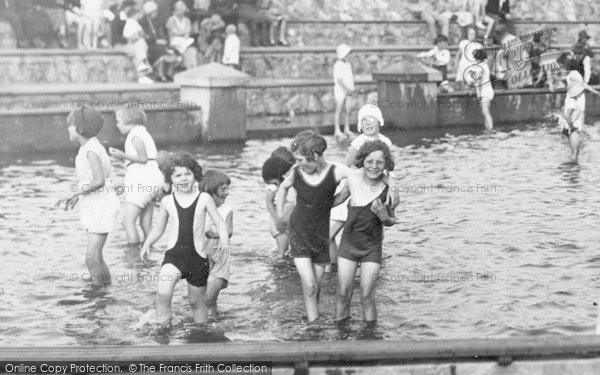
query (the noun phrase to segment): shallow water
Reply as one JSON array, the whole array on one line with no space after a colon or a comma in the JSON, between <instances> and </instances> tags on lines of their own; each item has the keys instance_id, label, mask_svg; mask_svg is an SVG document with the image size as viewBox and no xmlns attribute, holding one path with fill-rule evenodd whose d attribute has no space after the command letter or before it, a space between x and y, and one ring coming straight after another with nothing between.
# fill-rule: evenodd
<instances>
[{"instance_id":1,"label":"shallow water","mask_svg":"<svg viewBox=\"0 0 600 375\"><path fill-rule=\"evenodd\" d=\"M261 164L276 146L289 144L290 139L252 140L242 144L184 148L196 155L204 167L223 169L233 180L229 202L234 208L234 249L233 280L220 296L221 315L217 321L202 329L193 325L184 282L178 284L173 302L174 327L168 332L155 332L147 326L134 330L143 313L152 308L158 273L166 244L163 238L145 266L126 254L124 229L120 226L110 236L103 253L113 276L113 286L97 291L82 279L85 273L85 236L79 225L77 210L66 212L53 208L55 201L70 195L69 186L75 182L74 151L55 154L4 157L0 165L0 254L4 271L0 274L0 345L177 344L208 341L303 340L492 337L548 335L578 335L594 333L598 292L600 200L600 140L588 139L579 164L567 163L569 151L564 137L541 123L501 129L487 135L472 129L416 131L391 134L402 200L398 213L400 224L385 231L384 262L377 294L379 325L373 331L363 328L359 300L355 292L352 308L352 320L343 331L332 324L336 283L327 275L322 298L323 323L308 327L302 319L304 312L300 283L292 264L274 259L275 245L267 230L269 219L264 203L264 187L260 175ZM331 144L325 155L332 160L342 160L347 146ZM122 183L123 166L115 161L115 182ZM599 138L597 127L590 130Z\"/></svg>"}]
</instances>

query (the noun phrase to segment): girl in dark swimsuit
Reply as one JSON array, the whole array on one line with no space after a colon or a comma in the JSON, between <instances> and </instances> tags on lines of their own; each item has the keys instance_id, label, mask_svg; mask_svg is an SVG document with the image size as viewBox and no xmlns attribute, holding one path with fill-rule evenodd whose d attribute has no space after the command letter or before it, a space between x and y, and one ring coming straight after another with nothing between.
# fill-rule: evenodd
<instances>
[{"instance_id":1,"label":"girl in dark swimsuit","mask_svg":"<svg viewBox=\"0 0 600 375\"><path fill-rule=\"evenodd\" d=\"M336 304L336 321L344 320L350 317L349 308L353 291L353 283L358 263L361 262L361 302L363 310L363 318L368 324L376 322L377 316L375 302L375 289L382 259L383 225L390 226L395 224L396 220L393 214L393 206L389 209L383 203L388 191L388 186L385 182L384 171L390 172L394 167L394 163L387 145L380 141L372 141L364 144L359 150L356 157L356 166L360 169L346 178L351 198L348 204L348 215L338 252L338 275L339 285Z\"/></svg>"},{"instance_id":2,"label":"girl in dark swimsuit","mask_svg":"<svg viewBox=\"0 0 600 375\"><path fill-rule=\"evenodd\" d=\"M333 206L344 201L344 197L334 197L335 190L340 180L348 175L349 169L345 167L336 167L324 160L323 153L327 146L326 141L320 136L313 133L297 137L296 141L292 145L291 150L298 163L280 186L276 196L276 205L278 218L276 222L279 229L286 230L283 208L288 189L294 187L297 194L297 202L289 221L289 237L292 256L302 282L308 322L314 321L319 317L318 306L319 290L325 267L330 262L329 253L329 229L330 211Z\"/></svg>"}]
</instances>

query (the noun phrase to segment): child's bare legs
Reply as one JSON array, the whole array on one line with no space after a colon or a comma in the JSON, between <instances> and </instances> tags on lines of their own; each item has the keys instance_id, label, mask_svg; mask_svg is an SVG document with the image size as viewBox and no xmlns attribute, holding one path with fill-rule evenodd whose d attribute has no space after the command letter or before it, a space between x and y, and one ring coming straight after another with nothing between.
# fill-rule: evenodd
<instances>
[{"instance_id":1,"label":"child's bare legs","mask_svg":"<svg viewBox=\"0 0 600 375\"><path fill-rule=\"evenodd\" d=\"M485 100L481 102L481 107L482 113L484 117L484 121L485 129L489 131L493 129L493 120L491 116L489 107L490 105L490 101Z\"/></svg>"},{"instance_id":2,"label":"child's bare legs","mask_svg":"<svg viewBox=\"0 0 600 375\"><path fill-rule=\"evenodd\" d=\"M102 286L111 284L111 279L108 267L104 261L102 255L102 251L107 238L107 233L88 233L88 238L86 256L86 265L90 273L92 285L98 285Z\"/></svg>"},{"instance_id":3,"label":"child's bare legs","mask_svg":"<svg viewBox=\"0 0 600 375\"><path fill-rule=\"evenodd\" d=\"M311 322L319 318L318 303L320 288L320 283L322 279L324 271L324 265L313 265L313 264L310 258L294 258L294 262L301 279L308 322Z\"/></svg>"},{"instance_id":4,"label":"child's bare legs","mask_svg":"<svg viewBox=\"0 0 600 375\"><path fill-rule=\"evenodd\" d=\"M208 281L206 289L206 293L204 299L207 309L209 316L217 316L217 300L220 292L225 286L226 280L219 278L213 278Z\"/></svg>"},{"instance_id":5,"label":"child's bare legs","mask_svg":"<svg viewBox=\"0 0 600 375\"><path fill-rule=\"evenodd\" d=\"M143 209L142 208L140 219L140 225L142 229L144 236L145 240L148 236L152 228L152 220L154 208L153 202L149 202L147 206ZM136 235L137 233L137 228L136 230Z\"/></svg>"},{"instance_id":6,"label":"child's bare legs","mask_svg":"<svg viewBox=\"0 0 600 375\"><path fill-rule=\"evenodd\" d=\"M350 121L351 103L354 103L353 99L352 101L352 96L346 96L345 104L345 108L344 129L344 134L350 138L354 138L355 134L350 130Z\"/></svg>"},{"instance_id":7,"label":"child's bare legs","mask_svg":"<svg viewBox=\"0 0 600 375\"><path fill-rule=\"evenodd\" d=\"M278 253L280 257L284 257L287 252L288 252L289 246L289 238L287 234L283 233L281 233L275 237L275 239L278 249Z\"/></svg>"},{"instance_id":8,"label":"child's bare legs","mask_svg":"<svg viewBox=\"0 0 600 375\"><path fill-rule=\"evenodd\" d=\"M335 111L334 128L334 138L338 138L343 137L343 133L341 132L340 119L341 113L343 109L346 100L346 96L342 96L344 97L339 98L341 97L336 98L336 107ZM348 120L349 122L349 117Z\"/></svg>"},{"instance_id":9,"label":"child's bare legs","mask_svg":"<svg viewBox=\"0 0 600 375\"><path fill-rule=\"evenodd\" d=\"M124 222L127 238L127 242L130 244L136 244L140 242L139 234L137 230L136 223L138 218L142 213L142 209L134 204L127 201L125 209Z\"/></svg>"},{"instance_id":10,"label":"child's bare legs","mask_svg":"<svg viewBox=\"0 0 600 375\"><path fill-rule=\"evenodd\" d=\"M361 302L363 313L363 320L367 322L372 322L377 320L377 315L375 303L375 290L381 265L374 262L365 262L361 264L361 279L360 283L361 287Z\"/></svg>"},{"instance_id":11,"label":"child's bare legs","mask_svg":"<svg viewBox=\"0 0 600 375\"><path fill-rule=\"evenodd\" d=\"M279 21L279 40L280 44L284 45L288 45L289 44L286 39L287 25L288 19L284 15Z\"/></svg>"},{"instance_id":12,"label":"child's bare legs","mask_svg":"<svg viewBox=\"0 0 600 375\"><path fill-rule=\"evenodd\" d=\"M436 22L436 20L432 14L428 12L421 12L420 16L423 21L427 24L431 38L435 38L438 34Z\"/></svg>"},{"instance_id":13,"label":"child's bare legs","mask_svg":"<svg viewBox=\"0 0 600 375\"><path fill-rule=\"evenodd\" d=\"M353 283L354 277L357 267L357 263L347 259L339 257L338 260L338 290L336 300L335 320L339 321L350 317L349 307L351 302L353 291Z\"/></svg>"},{"instance_id":14,"label":"child's bare legs","mask_svg":"<svg viewBox=\"0 0 600 375\"><path fill-rule=\"evenodd\" d=\"M337 250L336 237L339 232L343 227L345 222L336 220L330 220L330 226L329 231L330 235L329 242L329 251L330 259L332 264L337 263Z\"/></svg>"},{"instance_id":15,"label":"child's bare legs","mask_svg":"<svg viewBox=\"0 0 600 375\"><path fill-rule=\"evenodd\" d=\"M206 323L208 320L208 311L207 307L205 303L205 296L207 287L200 287L194 286L188 283L188 296L190 304L192 310L193 318L195 323ZM170 303L169 306L170 309Z\"/></svg>"},{"instance_id":16,"label":"child's bare legs","mask_svg":"<svg viewBox=\"0 0 600 375\"><path fill-rule=\"evenodd\" d=\"M572 152L572 157L574 161L578 161L578 156L580 151L581 145L579 131L575 130L574 129L569 136L569 142Z\"/></svg>"},{"instance_id":17,"label":"child's bare legs","mask_svg":"<svg viewBox=\"0 0 600 375\"><path fill-rule=\"evenodd\" d=\"M181 273L173 264L167 263L162 266L160 271L156 299L156 319L161 323L170 323L171 317L171 302L175 285L181 277Z\"/></svg>"}]
</instances>

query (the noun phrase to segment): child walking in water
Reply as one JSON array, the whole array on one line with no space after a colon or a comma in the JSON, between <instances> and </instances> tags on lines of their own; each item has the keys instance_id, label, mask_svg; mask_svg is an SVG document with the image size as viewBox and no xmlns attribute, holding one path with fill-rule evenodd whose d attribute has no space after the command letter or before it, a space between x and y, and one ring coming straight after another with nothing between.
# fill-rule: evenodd
<instances>
[{"instance_id":1,"label":"child walking in water","mask_svg":"<svg viewBox=\"0 0 600 375\"><path fill-rule=\"evenodd\" d=\"M205 298L209 316L217 316L217 301L219 294L222 289L227 288L230 275L230 254L224 254L218 250L219 240L219 234L214 223L206 221L205 231L205 248L207 253L209 264L209 273ZM229 194L229 188L231 181L227 174L216 170L207 170L202 180L203 186L203 191L209 194L213 199L220 217L224 220L227 226L228 237L231 237L233 233L233 208L224 203Z\"/></svg>"},{"instance_id":2,"label":"child walking in water","mask_svg":"<svg viewBox=\"0 0 600 375\"><path fill-rule=\"evenodd\" d=\"M109 232L111 232L116 219L119 203L110 179L111 171L111 164L105 149L96 138L103 126L103 120L101 115L96 109L85 107L79 107L71 112L67 118L67 128L70 140L78 143L80 147L75 160L76 171L79 182L77 186L77 192L70 198L61 200L56 204L57 208L64 205L66 210L74 207L79 200L81 222L87 233L87 248L85 260L93 285L107 285L111 283L111 279L109 269L103 259L102 252Z\"/></svg>"},{"instance_id":3,"label":"child walking in water","mask_svg":"<svg viewBox=\"0 0 600 375\"><path fill-rule=\"evenodd\" d=\"M380 268L382 260L383 225L389 226L397 223L392 213L395 206L388 207L384 203L388 188L384 178L384 170L390 172L395 167L389 148L384 142L377 140L366 142L361 146L356 155L356 166L360 169L347 177L346 181L351 195L348 205L348 217L344 227L338 255L338 275L339 285L336 304L336 321L344 320L350 317L349 308L353 291L353 283L358 263L361 263L360 287L364 321L368 324L374 324L377 318L375 302L375 289Z\"/></svg>"},{"instance_id":4,"label":"child walking in water","mask_svg":"<svg viewBox=\"0 0 600 375\"><path fill-rule=\"evenodd\" d=\"M296 205L290 217L289 224L289 236L291 248L291 254L294 258L294 263L301 279L308 321L313 322L319 317L318 304L320 286L326 265L330 262L328 247L330 211L331 207L344 201L334 197L334 193L340 180L347 177L348 169L342 166L337 167L325 160L323 154L327 146L325 139L318 135L313 134L296 140L292 145L291 150L298 163L281 184L276 196L277 218L277 225L280 230L288 229L284 217L284 204L288 190L293 186L296 191Z\"/></svg>"},{"instance_id":5,"label":"child walking in water","mask_svg":"<svg viewBox=\"0 0 600 375\"><path fill-rule=\"evenodd\" d=\"M285 176L295 163L295 160L291 152L284 147L280 147L272 153L270 157L265 162L262 167L262 175L263 179L266 184L266 205L272 220L269 230L271 236L275 239L278 249L278 253L279 257L284 257L288 251L289 245L288 229L281 230L277 228L276 222L278 217L275 202L276 193ZM294 207L294 202L289 200L285 202L283 213L284 222L289 225L289 218Z\"/></svg>"},{"instance_id":6,"label":"child walking in water","mask_svg":"<svg viewBox=\"0 0 600 375\"><path fill-rule=\"evenodd\" d=\"M357 125L358 131L362 133L352 141L347 153L344 164L349 167L354 167L356 156L358 151L365 142L370 141L379 140L383 142L389 147L392 145L391 140L380 132L380 127L384 126L384 121L382 113L380 109L372 104L366 104L359 109L358 116L358 121ZM343 227L348 214L347 203L347 201L331 209L330 229L329 234L330 236L329 247L331 262L337 266L337 251L336 236Z\"/></svg>"},{"instance_id":7,"label":"child walking in water","mask_svg":"<svg viewBox=\"0 0 600 375\"><path fill-rule=\"evenodd\" d=\"M114 148L109 149L110 155L120 160L126 160L125 188L126 192L126 204L124 218L124 223L129 249L137 252L140 240L136 224L139 220L145 239L151 231L154 205L152 203L155 197L159 194L164 182L164 178L157 162L157 150L153 139L146 129L147 117L145 113L141 108L134 107L116 110L115 114L117 122L116 126L121 133L127 136L124 145L125 152Z\"/></svg>"},{"instance_id":8,"label":"child walking in water","mask_svg":"<svg viewBox=\"0 0 600 375\"><path fill-rule=\"evenodd\" d=\"M477 96L480 103L482 113L484 117L484 125L486 130L491 131L493 128L493 120L490 111L490 104L494 96L494 91L491 83L489 67L487 59L487 52L483 49L478 49L473 52L473 55L476 61L476 65L468 68L467 69L468 74L474 75L472 85L473 83L476 87Z\"/></svg>"},{"instance_id":9,"label":"child walking in water","mask_svg":"<svg viewBox=\"0 0 600 375\"><path fill-rule=\"evenodd\" d=\"M172 186L173 193L162 199L156 225L151 231L142 248L141 255L142 259L150 253L150 248L164 233L167 223L171 221L174 226L164 258L160 273L156 299L156 310L157 320L162 323L169 323L171 319L171 302L174 288L180 278L185 278L188 283L188 296L195 323L202 323L208 321L208 312L205 299L209 267L205 245L205 229L207 212L217 229L219 240L218 250L225 256L229 254L229 235L227 225L220 216L212 197L208 193L200 192L198 184L202 177L202 169L190 153L179 153L173 156L167 174L167 180Z\"/></svg>"},{"instance_id":10,"label":"child walking in water","mask_svg":"<svg viewBox=\"0 0 600 375\"><path fill-rule=\"evenodd\" d=\"M572 152L572 159L576 162L580 153L581 143L580 132L584 131L585 109L585 90L588 90L597 95L600 95L600 93L585 83L582 74L577 70L578 66L577 61L568 58L567 54L563 54L557 59L557 63L568 72L565 78L567 86L567 90L564 102L564 110L563 114L556 114L563 133L568 137L569 142Z\"/></svg>"}]
</instances>

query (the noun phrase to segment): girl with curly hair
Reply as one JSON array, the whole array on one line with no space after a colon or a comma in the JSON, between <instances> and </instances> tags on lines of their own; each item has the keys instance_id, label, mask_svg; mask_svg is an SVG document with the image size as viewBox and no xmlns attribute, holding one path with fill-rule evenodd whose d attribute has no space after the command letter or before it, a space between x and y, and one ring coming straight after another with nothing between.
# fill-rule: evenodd
<instances>
[{"instance_id":1,"label":"girl with curly hair","mask_svg":"<svg viewBox=\"0 0 600 375\"><path fill-rule=\"evenodd\" d=\"M388 192L389 188L385 178L385 173L393 170L394 164L389 147L382 141L368 141L361 146L356 155L356 165L358 170L348 176L346 180L350 194L350 200L348 204L348 214L341 240L338 255L338 278L339 284L336 305L336 321L342 321L350 318L349 307L352 298L354 278L358 263L361 262L361 302L363 310L363 319L368 324L374 324L377 318L375 303L375 291L378 275L382 261L383 226L390 226L395 224L396 220L393 214L394 206L387 206L383 203Z\"/></svg>"}]
</instances>

